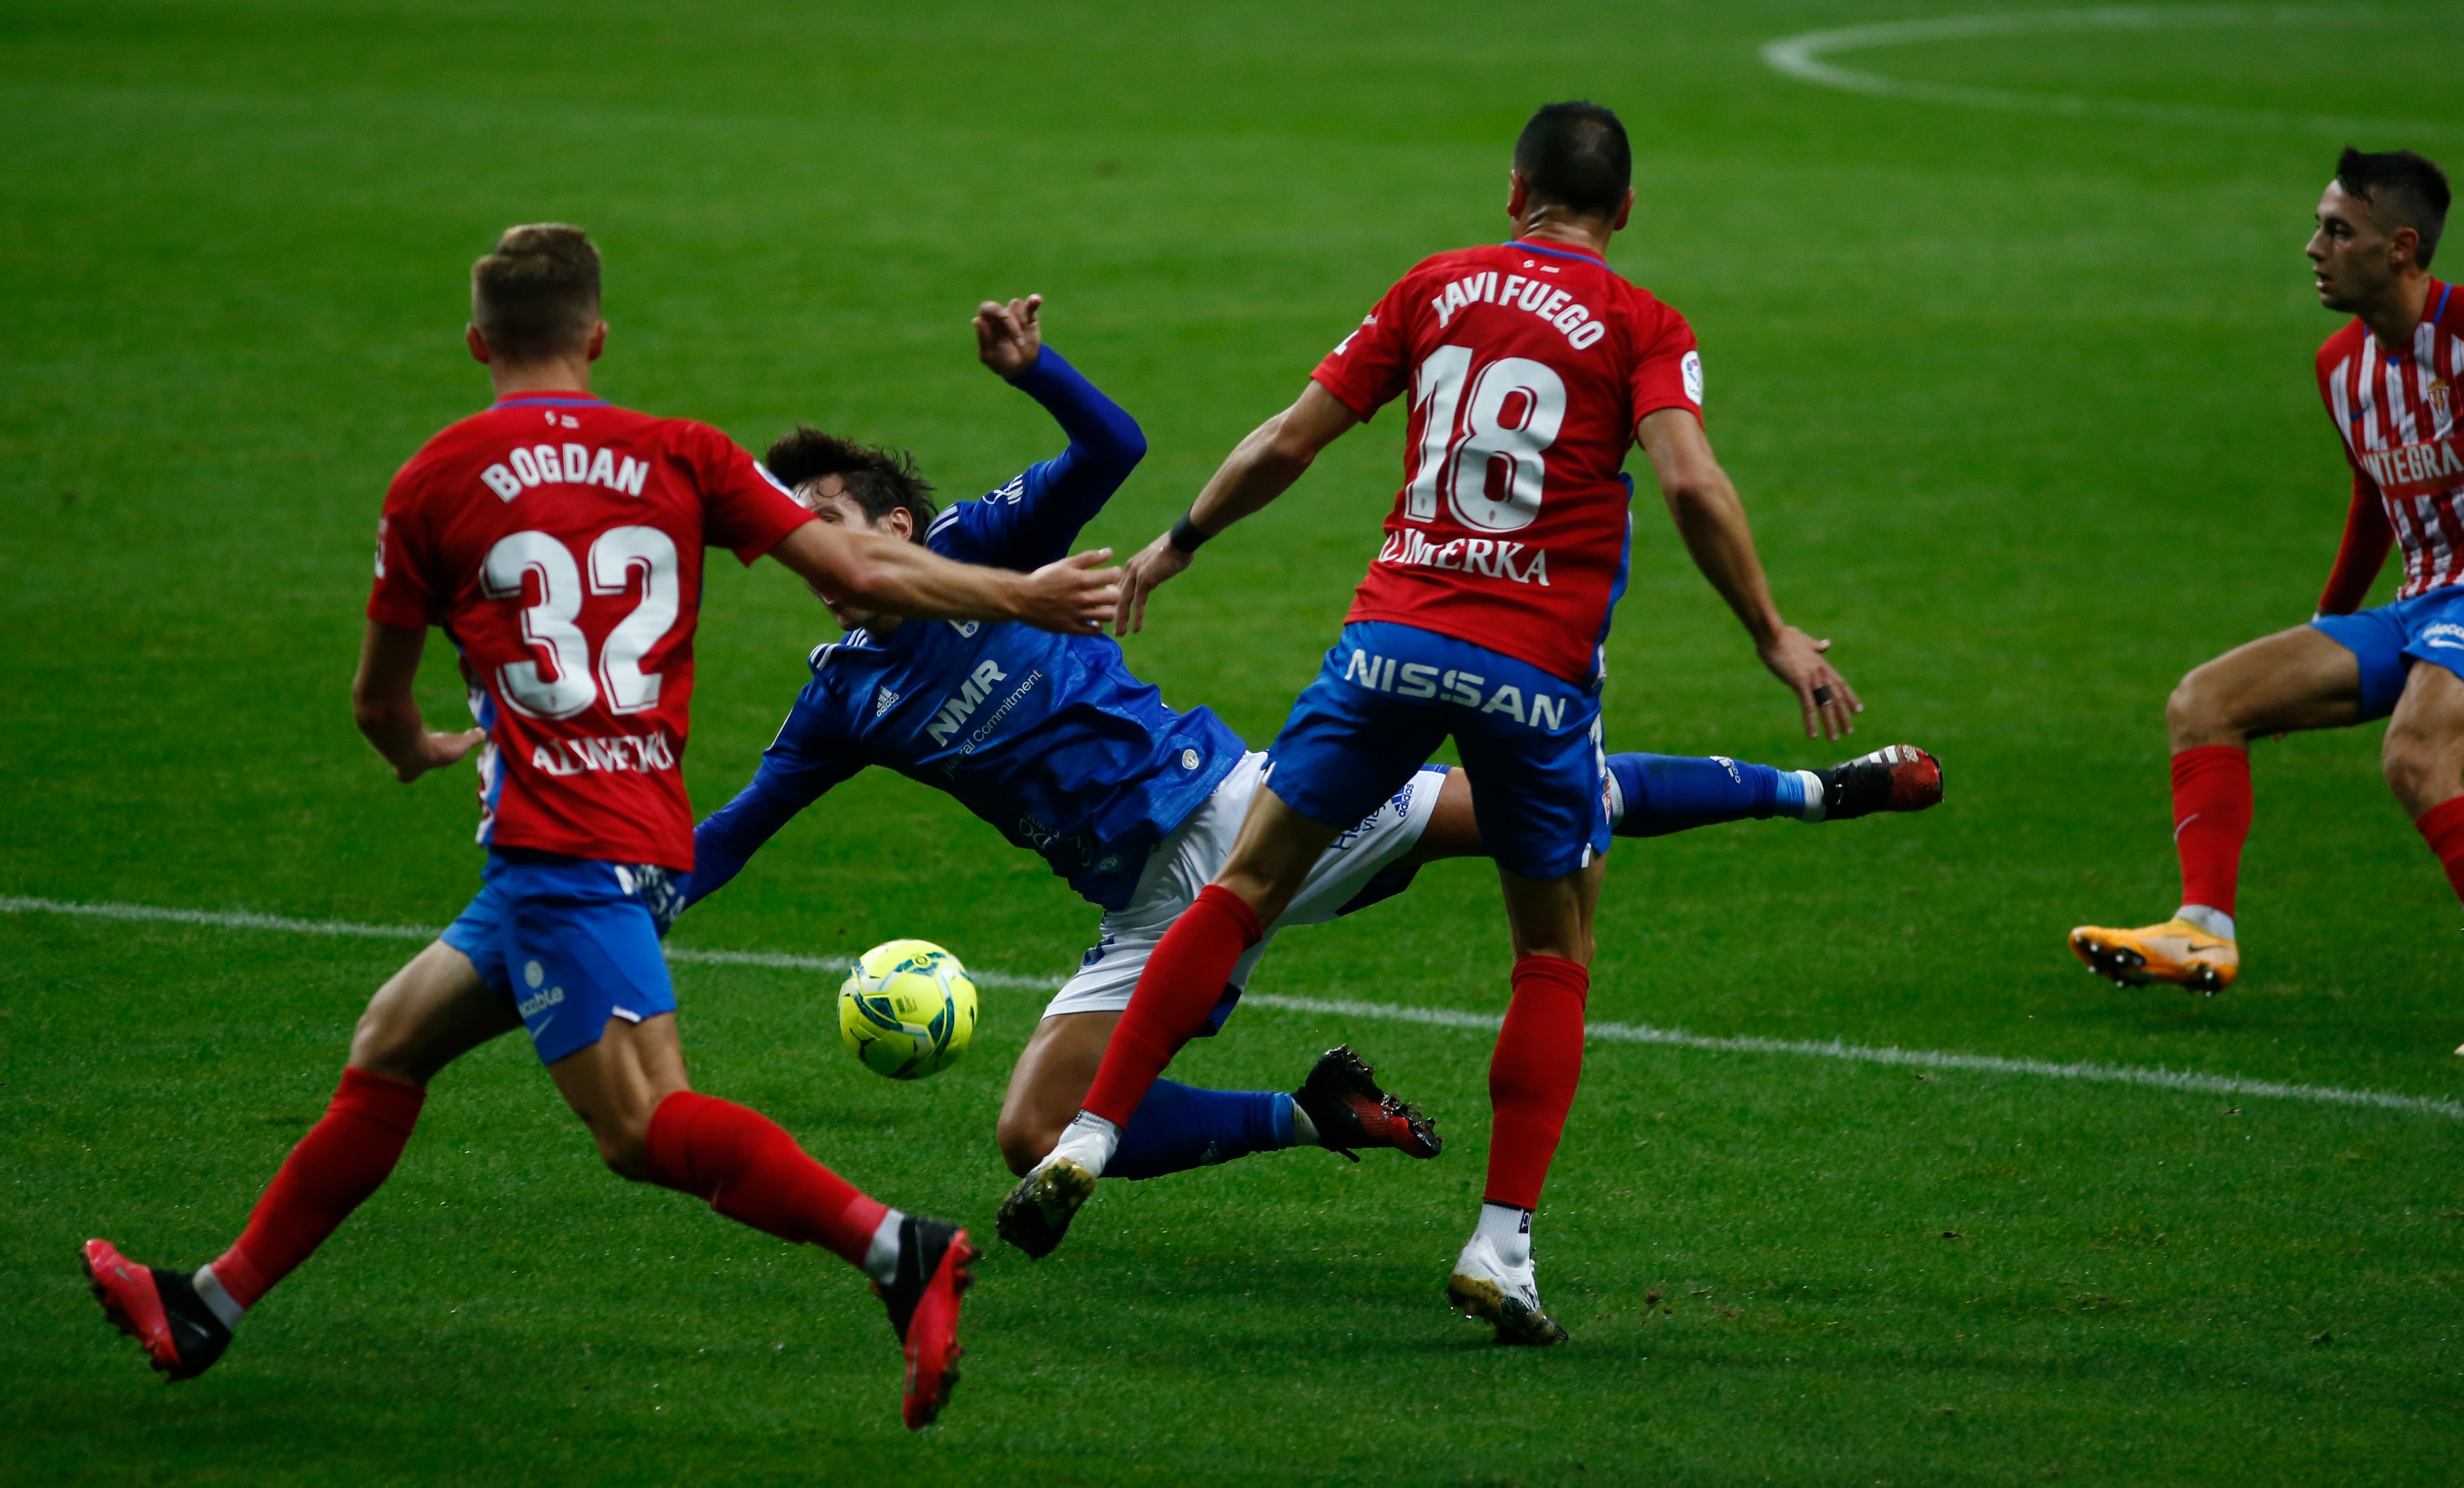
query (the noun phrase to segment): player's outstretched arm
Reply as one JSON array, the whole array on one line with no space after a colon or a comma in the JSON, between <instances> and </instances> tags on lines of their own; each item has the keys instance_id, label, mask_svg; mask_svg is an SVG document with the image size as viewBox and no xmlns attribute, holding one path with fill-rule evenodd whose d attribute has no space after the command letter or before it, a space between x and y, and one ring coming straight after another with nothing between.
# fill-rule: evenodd
<instances>
[{"instance_id":1,"label":"player's outstretched arm","mask_svg":"<svg viewBox=\"0 0 2464 1488\"><path fill-rule=\"evenodd\" d=\"M355 717L360 731L393 767L399 780L407 784L430 769L456 763L486 739L485 731L475 727L455 734L427 730L412 690L426 637L426 628L408 629L368 621L352 693Z\"/></svg>"},{"instance_id":2,"label":"player's outstretched arm","mask_svg":"<svg viewBox=\"0 0 2464 1488\"><path fill-rule=\"evenodd\" d=\"M974 550L1002 566L1028 567L1065 555L1085 525L1095 518L1146 455L1148 442L1135 420L1041 339L1041 295L1006 302L982 301L973 322L980 362L1015 388L1035 399L1059 424L1069 441L1062 453L1030 468L994 500L970 504L969 514L981 530ZM961 550L935 544L936 549L954 554Z\"/></svg>"},{"instance_id":3,"label":"player's outstretched arm","mask_svg":"<svg viewBox=\"0 0 2464 1488\"><path fill-rule=\"evenodd\" d=\"M807 521L780 542L770 554L823 592L857 601L869 609L908 618L1018 621L1061 633L1098 633L1117 604L1120 569L1099 567L1111 555L1111 548L1084 552L1025 573L952 563L915 543L852 530L835 523Z\"/></svg>"},{"instance_id":4,"label":"player's outstretched arm","mask_svg":"<svg viewBox=\"0 0 2464 1488\"><path fill-rule=\"evenodd\" d=\"M1360 421L1351 410L1312 379L1295 404L1263 423L1237 446L1200 493L1184 519L1133 558L1123 570L1119 608L1113 623L1116 635L1142 630L1146 599L1155 588L1186 569L1198 545L1245 517L1264 508L1296 482L1322 450Z\"/></svg>"},{"instance_id":5,"label":"player's outstretched arm","mask_svg":"<svg viewBox=\"0 0 2464 1488\"><path fill-rule=\"evenodd\" d=\"M1714 456L1701 425L1690 411L1666 408L1644 416L1636 433L1651 462L1673 521L1698 566L1744 624L1766 666L1798 696L1807 736L1837 740L1853 731L1852 714L1863 711L1856 693L1823 656L1832 642L1814 638L1782 620L1771 594L1740 498Z\"/></svg>"}]
</instances>

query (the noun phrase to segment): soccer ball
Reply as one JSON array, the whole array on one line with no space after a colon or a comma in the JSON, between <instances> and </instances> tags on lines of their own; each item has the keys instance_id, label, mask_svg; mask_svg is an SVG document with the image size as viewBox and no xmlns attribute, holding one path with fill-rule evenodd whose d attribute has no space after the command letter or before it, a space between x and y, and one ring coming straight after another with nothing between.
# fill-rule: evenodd
<instances>
[{"instance_id":1,"label":"soccer ball","mask_svg":"<svg viewBox=\"0 0 2464 1488\"><path fill-rule=\"evenodd\" d=\"M839 1022L843 1041L869 1070L894 1079L913 1079L932 1075L956 1062L967 1049L979 1017L977 988L956 957L933 943L910 939L888 942L859 956L839 992Z\"/></svg>"}]
</instances>

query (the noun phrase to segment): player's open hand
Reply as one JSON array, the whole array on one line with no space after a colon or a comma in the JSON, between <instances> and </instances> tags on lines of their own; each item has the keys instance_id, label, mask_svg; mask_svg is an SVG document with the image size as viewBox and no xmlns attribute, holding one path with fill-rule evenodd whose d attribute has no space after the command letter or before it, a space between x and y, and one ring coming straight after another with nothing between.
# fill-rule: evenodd
<instances>
[{"instance_id":1,"label":"player's open hand","mask_svg":"<svg viewBox=\"0 0 2464 1488\"><path fill-rule=\"evenodd\" d=\"M1099 634L1117 608L1120 592L1121 569L1099 567L1112 556L1111 548L1083 552L1040 567L1023 578L1024 592L1017 618L1045 631L1069 634Z\"/></svg>"},{"instance_id":2,"label":"player's open hand","mask_svg":"<svg viewBox=\"0 0 2464 1488\"><path fill-rule=\"evenodd\" d=\"M405 757L393 761L398 781L407 784L430 770L458 763L488 739L485 729L475 727L458 732L420 731L415 745Z\"/></svg>"},{"instance_id":3,"label":"player's open hand","mask_svg":"<svg viewBox=\"0 0 2464 1488\"><path fill-rule=\"evenodd\" d=\"M1039 294L1009 300L1006 305L989 300L980 303L973 322L980 359L986 366L1006 379L1013 379L1032 367L1040 356L1041 339L1039 313L1044 298Z\"/></svg>"},{"instance_id":4,"label":"player's open hand","mask_svg":"<svg viewBox=\"0 0 2464 1488\"><path fill-rule=\"evenodd\" d=\"M1853 715L1862 711L1862 705L1853 689L1823 655L1833 644L1827 639L1815 640L1794 626L1783 626L1771 641L1759 648L1763 661L1775 676L1798 695L1807 737L1837 741L1854 732Z\"/></svg>"},{"instance_id":5,"label":"player's open hand","mask_svg":"<svg viewBox=\"0 0 2464 1488\"><path fill-rule=\"evenodd\" d=\"M1154 589L1188 568L1192 556L1173 544L1168 533L1158 536L1130 561L1123 569L1118 608L1111 620L1116 636L1141 631L1147 599Z\"/></svg>"}]
</instances>

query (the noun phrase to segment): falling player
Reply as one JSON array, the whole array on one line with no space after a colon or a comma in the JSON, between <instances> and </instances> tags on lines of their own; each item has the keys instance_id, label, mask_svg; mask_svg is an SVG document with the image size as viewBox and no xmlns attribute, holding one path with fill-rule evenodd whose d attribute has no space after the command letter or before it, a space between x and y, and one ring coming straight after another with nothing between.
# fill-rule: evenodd
<instances>
[{"instance_id":1,"label":"falling player","mask_svg":"<svg viewBox=\"0 0 2464 1488\"><path fill-rule=\"evenodd\" d=\"M955 1381L957 1311L974 1253L963 1229L885 1207L819 1165L765 1117L689 1088L658 933L692 861L692 818L682 777L704 545L727 546L747 565L768 553L811 583L907 615L1014 620L1086 633L1111 612L1116 590L1089 554L1026 574L957 566L917 547L820 522L713 428L623 411L588 394L589 369L605 343L597 251L578 228L548 225L512 228L473 268L470 353L489 367L496 401L432 438L398 474L386 498L354 702L361 730L406 783L482 744L484 885L458 921L379 989L358 1025L337 1097L287 1159L231 1249L192 1274L134 1265L100 1238L83 1247L87 1276L109 1316L175 1381L212 1366L247 1309L318 1247L392 1171L435 1074L464 1052L524 1026L551 1077L616 1173L696 1195L725 1215L787 1240L825 1245L871 1277L907 1353L905 1416L911 1427L932 1420ZM454 639L482 727L459 734L426 729L411 688L430 624Z\"/></svg>"},{"instance_id":2,"label":"falling player","mask_svg":"<svg viewBox=\"0 0 2464 1488\"><path fill-rule=\"evenodd\" d=\"M1798 695L1808 734L1845 735L1859 701L1809 635L1783 621L1770 595L1739 500L1700 426L1701 365L1684 320L1608 269L1602 255L1633 206L1626 134L1609 109L1574 101L1541 108L1516 142L1507 207L1516 233L1509 244L1441 254L1416 266L1320 365L1297 402L1243 440L1176 526L1131 562L1116 627L1139 625L1149 590L1183 569L1199 544L1280 496L1329 443L1408 389L1405 479L1342 634L1278 737L1227 861L1156 945L1112 1034L1084 1106L1055 1149L1003 1201L1001 1233L1048 1250L1113 1159L1124 1129L1160 1071L1206 1020L1234 968L1294 901L1325 849L1411 780L1441 738L1453 736L1470 780L1481 845L1500 867L1515 957L1511 998L1491 1067L1492 1136L1485 1207L1447 1285L1451 1303L1494 1323L1501 1343L1557 1344L1567 1335L1539 1306L1529 1252L1529 1224L1577 1082L1595 900L1610 833L1598 721L1605 633L1627 570L1631 487L1618 469L1639 439L1694 560L1749 630L1766 665Z\"/></svg>"},{"instance_id":3,"label":"falling player","mask_svg":"<svg viewBox=\"0 0 2464 1488\"><path fill-rule=\"evenodd\" d=\"M2072 951L2094 971L2124 984L2168 983L2212 995L2233 983L2240 966L2234 911L2239 861L2254 811L2248 750L2251 738L2387 719L2382 760L2388 784L2460 896L2464 895L2464 439L2457 436L2453 387L2464 372L2464 304L2428 273L2452 193L2441 168L2411 151L2368 154L2346 148L2319 204L2307 253L2321 305L2354 318L2329 337L2315 359L2319 387L2354 475L2343 540L2312 622L2246 644L2189 672L2168 699L2174 833L2182 877L2181 905L2169 921L2130 930L2084 925L2070 932ZM2394 543L2404 551L2401 586L2392 604L2358 611Z\"/></svg>"},{"instance_id":4,"label":"falling player","mask_svg":"<svg viewBox=\"0 0 2464 1488\"><path fill-rule=\"evenodd\" d=\"M1095 944L1053 998L1013 1071L997 1129L1004 1159L1022 1175L1048 1153L1084 1100L1110 1036L1158 938L1222 864L1262 776L1264 761L1204 707L1177 713L1132 673L1111 637L1042 633L1022 626L907 623L854 597L823 595L848 637L812 652L811 675L750 784L696 830L692 902L721 890L759 848L821 795L870 766L895 770L957 799L1020 848L1036 853L1104 914ZM924 544L948 558L1028 569L1067 549L1144 455L1139 426L1042 340L1041 297L981 305L973 324L981 362L1045 408L1068 435L1068 448L985 496L937 512L911 456L801 430L771 446L764 462L827 522ZM1438 1153L1435 1130L1376 1085L1369 1067L1345 1048L1323 1055L1291 1092L1203 1090L1157 1079L1139 1102L1106 1175L1142 1179L1272 1149L1392 1147L1419 1158ZM1612 831L1648 836L1752 816L1841 821L1882 811L1919 811L1940 800L1940 766L1923 750L1898 745L1824 770L1789 770L1724 759L1619 754L1608 760ZM1323 852L1300 893L1268 930L1327 921L1399 893L1423 862L1484 853L1470 781L1464 773L1428 765ZM1221 1029L1266 947L1264 940L1228 971L1204 1032Z\"/></svg>"}]
</instances>

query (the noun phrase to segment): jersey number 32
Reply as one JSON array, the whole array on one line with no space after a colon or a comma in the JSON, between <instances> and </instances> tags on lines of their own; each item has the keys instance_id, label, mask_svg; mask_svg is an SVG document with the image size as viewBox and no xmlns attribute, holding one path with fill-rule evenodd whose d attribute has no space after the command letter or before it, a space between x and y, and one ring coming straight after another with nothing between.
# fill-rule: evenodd
<instances>
[{"instance_id":1,"label":"jersey number 32","mask_svg":"<svg viewBox=\"0 0 2464 1488\"><path fill-rule=\"evenodd\" d=\"M1544 454L1556 439L1565 414L1568 396L1561 377L1545 363L1519 357L1499 358L1474 370L1471 347L1450 344L1438 347L1419 366L1412 400L1423 422L1403 510L1407 521L1435 521L1442 500L1464 526L1484 532L1507 532L1527 526L1538 516L1546 478Z\"/></svg>"},{"instance_id":2,"label":"jersey number 32","mask_svg":"<svg viewBox=\"0 0 2464 1488\"><path fill-rule=\"evenodd\" d=\"M536 659L505 664L496 673L500 695L511 708L527 717L558 721L582 713L604 697L612 713L635 713L657 706L661 676L641 671L640 661L673 626L679 611L678 557L672 540L655 527L633 525L609 528L591 544L587 556L589 594L623 595L636 571L642 574L642 600L607 635L593 668L588 641L577 623L584 596L582 566L562 541L539 530L520 531L500 539L487 553L481 575L483 589L492 599L522 599L527 576L536 574L539 599L521 610L524 641L548 661L549 676Z\"/></svg>"}]
</instances>

